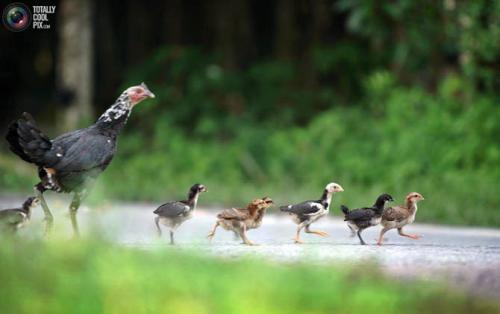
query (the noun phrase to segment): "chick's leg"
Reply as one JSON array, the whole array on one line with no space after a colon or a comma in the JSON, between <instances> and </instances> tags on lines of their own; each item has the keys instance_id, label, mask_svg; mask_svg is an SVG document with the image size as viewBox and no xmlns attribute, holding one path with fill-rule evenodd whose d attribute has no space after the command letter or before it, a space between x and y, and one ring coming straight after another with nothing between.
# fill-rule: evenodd
<instances>
[{"instance_id":1,"label":"chick's leg","mask_svg":"<svg viewBox=\"0 0 500 314\"><path fill-rule=\"evenodd\" d=\"M391 230L387 228L383 228L380 233L379 238L377 242L377 245L381 246L383 241L383 235L389 230Z\"/></svg>"},{"instance_id":2,"label":"chick's leg","mask_svg":"<svg viewBox=\"0 0 500 314\"><path fill-rule=\"evenodd\" d=\"M295 238L293 239L295 244L301 244L305 243L300 239L300 233L302 229L304 226L301 224L300 223L297 229Z\"/></svg>"},{"instance_id":3,"label":"chick's leg","mask_svg":"<svg viewBox=\"0 0 500 314\"><path fill-rule=\"evenodd\" d=\"M161 237L162 233L161 228L159 224L160 217L158 216L156 217L154 218L156 219L154 219L157 231L158 237Z\"/></svg>"},{"instance_id":4,"label":"chick's leg","mask_svg":"<svg viewBox=\"0 0 500 314\"><path fill-rule=\"evenodd\" d=\"M221 222L217 221L210 232L207 237L209 240L210 241L212 240L215 234L217 228L219 227L220 223Z\"/></svg>"},{"instance_id":5,"label":"chick's leg","mask_svg":"<svg viewBox=\"0 0 500 314\"><path fill-rule=\"evenodd\" d=\"M361 230L358 230L357 233L357 235L360 241L361 245L366 245L366 244L362 237L361 236Z\"/></svg>"},{"instance_id":6,"label":"chick's leg","mask_svg":"<svg viewBox=\"0 0 500 314\"><path fill-rule=\"evenodd\" d=\"M356 236L356 232L353 228L353 226L352 228L349 224L348 226L351 232L350 236L351 238Z\"/></svg>"},{"instance_id":7,"label":"chick's leg","mask_svg":"<svg viewBox=\"0 0 500 314\"><path fill-rule=\"evenodd\" d=\"M310 226L308 224L305 228L305 232L307 233L314 234L324 237L327 237L328 235L328 233L322 231L318 231L310 230Z\"/></svg>"},{"instance_id":8,"label":"chick's leg","mask_svg":"<svg viewBox=\"0 0 500 314\"><path fill-rule=\"evenodd\" d=\"M398 228L398 234L401 236L407 237L415 240L422 238L421 237L420 235L412 234L407 234L403 232L402 228Z\"/></svg>"},{"instance_id":9,"label":"chick's leg","mask_svg":"<svg viewBox=\"0 0 500 314\"><path fill-rule=\"evenodd\" d=\"M52 230L53 226L53 216L43 196L43 192L45 191L41 183L37 185L36 185L34 189L37 197L40 201L45 217L45 230L44 232L45 236L49 236Z\"/></svg>"},{"instance_id":10,"label":"chick's leg","mask_svg":"<svg viewBox=\"0 0 500 314\"><path fill-rule=\"evenodd\" d=\"M244 223L242 227L238 230L240 235L242 239L244 244L254 246L252 245L256 245L247 238L246 233L246 227Z\"/></svg>"}]
</instances>

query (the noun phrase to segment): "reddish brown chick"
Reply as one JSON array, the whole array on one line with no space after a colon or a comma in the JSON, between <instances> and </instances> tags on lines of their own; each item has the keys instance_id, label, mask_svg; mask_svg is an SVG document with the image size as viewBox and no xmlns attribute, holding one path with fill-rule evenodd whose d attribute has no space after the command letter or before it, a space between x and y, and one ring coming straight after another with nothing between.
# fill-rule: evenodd
<instances>
[{"instance_id":1,"label":"reddish brown chick","mask_svg":"<svg viewBox=\"0 0 500 314\"><path fill-rule=\"evenodd\" d=\"M425 198L420 194L416 192L412 192L407 195L405 201L405 205L390 207L384 210L382 217L381 224L383 228L380 233L380 235L377 244L382 246L383 236L387 231L392 229L397 228L399 235L413 239L419 239L420 235L405 234L402 229L405 226L414 222L417 209L417 203Z\"/></svg>"},{"instance_id":2,"label":"reddish brown chick","mask_svg":"<svg viewBox=\"0 0 500 314\"><path fill-rule=\"evenodd\" d=\"M250 229L255 229L260 227L262 223L263 217L266 211L266 209L273 205L273 201L268 196L261 199L256 199L251 202L244 208L236 208L226 209L217 215L217 220L214 226L208 236L210 240L214 237L216 230L219 226L226 230L232 231L240 237L245 245L254 245L254 243L249 240L246 235L246 231Z\"/></svg>"}]
</instances>

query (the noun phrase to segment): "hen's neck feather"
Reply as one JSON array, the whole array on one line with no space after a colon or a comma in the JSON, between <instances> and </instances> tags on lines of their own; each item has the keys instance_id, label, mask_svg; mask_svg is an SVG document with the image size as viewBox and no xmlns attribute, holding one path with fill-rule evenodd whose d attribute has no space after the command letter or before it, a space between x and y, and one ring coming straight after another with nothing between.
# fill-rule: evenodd
<instances>
[{"instance_id":1,"label":"hen's neck feather","mask_svg":"<svg viewBox=\"0 0 500 314\"><path fill-rule=\"evenodd\" d=\"M119 133L123 127L126 123L131 112L132 106L129 99L128 95L124 92L116 101L113 105L104 112L97 121L96 125L99 129L108 131L112 133Z\"/></svg>"}]
</instances>

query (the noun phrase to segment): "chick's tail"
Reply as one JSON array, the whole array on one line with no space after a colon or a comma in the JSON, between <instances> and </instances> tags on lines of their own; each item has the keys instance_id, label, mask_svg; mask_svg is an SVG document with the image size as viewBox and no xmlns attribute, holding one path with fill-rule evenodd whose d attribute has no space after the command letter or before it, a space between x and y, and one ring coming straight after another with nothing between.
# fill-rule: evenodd
<instances>
[{"instance_id":1,"label":"chick's tail","mask_svg":"<svg viewBox=\"0 0 500 314\"><path fill-rule=\"evenodd\" d=\"M290 205L286 205L288 206L281 206L279 207L280 211L285 212L290 212L290 210L292 206Z\"/></svg>"},{"instance_id":2,"label":"chick's tail","mask_svg":"<svg viewBox=\"0 0 500 314\"><path fill-rule=\"evenodd\" d=\"M347 215L349 214L349 210L347 206L343 205L341 205L340 207L341 211L345 214L343 215Z\"/></svg>"}]
</instances>

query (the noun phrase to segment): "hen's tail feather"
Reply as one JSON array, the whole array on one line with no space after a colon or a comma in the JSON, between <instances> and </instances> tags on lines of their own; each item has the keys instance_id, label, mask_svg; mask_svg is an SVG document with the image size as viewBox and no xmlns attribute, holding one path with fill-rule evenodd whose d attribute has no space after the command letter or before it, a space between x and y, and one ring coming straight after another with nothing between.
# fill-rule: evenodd
<instances>
[{"instance_id":1,"label":"hen's tail feather","mask_svg":"<svg viewBox=\"0 0 500 314\"><path fill-rule=\"evenodd\" d=\"M6 139L9 143L10 150L24 160L28 162L36 164L40 166L49 166L53 161L50 152L52 148L52 144L50 140L38 127L29 113L23 113L22 118L10 124L8 128L8 132L6 136Z\"/></svg>"},{"instance_id":2,"label":"hen's tail feather","mask_svg":"<svg viewBox=\"0 0 500 314\"><path fill-rule=\"evenodd\" d=\"M343 215L347 215L349 214L349 210L347 206L343 205L341 205L340 207L341 211L345 214Z\"/></svg>"}]
</instances>

